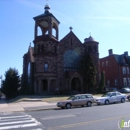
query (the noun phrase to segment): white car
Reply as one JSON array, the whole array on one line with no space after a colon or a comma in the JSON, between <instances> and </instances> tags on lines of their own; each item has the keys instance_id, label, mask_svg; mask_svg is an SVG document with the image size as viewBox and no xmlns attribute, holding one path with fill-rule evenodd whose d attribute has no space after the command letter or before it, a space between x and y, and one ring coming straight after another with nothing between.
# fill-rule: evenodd
<instances>
[{"instance_id":1,"label":"white car","mask_svg":"<svg viewBox=\"0 0 130 130\"><path fill-rule=\"evenodd\" d=\"M124 103L126 99L127 95L126 97L126 94L123 94L117 91L115 92L108 92L101 97L97 98L96 97L96 102L98 105L103 104L108 105L110 103L114 103L119 102Z\"/></svg>"}]
</instances>

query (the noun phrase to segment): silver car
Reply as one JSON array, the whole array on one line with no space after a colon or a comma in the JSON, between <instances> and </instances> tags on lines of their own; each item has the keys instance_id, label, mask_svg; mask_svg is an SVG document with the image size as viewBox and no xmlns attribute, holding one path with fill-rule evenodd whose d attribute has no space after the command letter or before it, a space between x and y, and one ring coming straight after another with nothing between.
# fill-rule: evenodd
<instances>
[{"instance_id":1,"label":"silver car","mask_svg":"<svg viewBox=\"0 0 130 130\"><path fill-rule=\"evenodd\" d=\"M108 92L101 97L97 98L96 97L96 102L98 105L103 104L108 105L110 103L114 103L119 102L124 103L126 99L126 94L123 94L117 91L115 92Z\"/></svg>"},{"instance_id":2,"label":"silver car","mask_svg":"<svg viewBox=\"0 0 130 130\"><path fill-rule=\"evenodd\" d=\"M67 108L68 109L72 107L70 106L83 106L81 107L86 106L90 107L95 100L91 94L77 94L79 95L74 95L69 97L67 100L61 101L57 103L57 107L61 107L63 110L63 108Z\"/></svg>"}]
</instances>

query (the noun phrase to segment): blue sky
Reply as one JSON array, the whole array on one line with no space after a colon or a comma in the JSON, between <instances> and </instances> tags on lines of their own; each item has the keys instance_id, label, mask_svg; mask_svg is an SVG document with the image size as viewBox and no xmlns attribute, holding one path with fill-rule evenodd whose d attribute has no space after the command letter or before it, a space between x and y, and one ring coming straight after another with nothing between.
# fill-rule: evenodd
<instances>
[{"instance_id":1,"label":"blue sky","mask_svg":"<svg viewBox=\"0 0 130 130\"><path fill-rule=\"evenodd\" d=\"M48 3L51 7L51 11L56 18L60 21L59 30L59 40L63 38L67 34L69 33L69 27L71 26L73 27L73 31L78 38L83 42L85 38L89 37L91 32L91 35L95 40L99 42L99 48L100 58L108 56L108 50L113 49L113 54L122 54L127 50L129 54L130 42L130 0L49 0ZM4 75L5 73L10 67L15 68L19 71L19 74L22 74L23 55L28 51L28 47L31 41L33 47L34 33L34 22L33 17L44 13L44 7L46 3L46 0L0 0L0 41L0 75Z\"/></svg>"}]
</instances>

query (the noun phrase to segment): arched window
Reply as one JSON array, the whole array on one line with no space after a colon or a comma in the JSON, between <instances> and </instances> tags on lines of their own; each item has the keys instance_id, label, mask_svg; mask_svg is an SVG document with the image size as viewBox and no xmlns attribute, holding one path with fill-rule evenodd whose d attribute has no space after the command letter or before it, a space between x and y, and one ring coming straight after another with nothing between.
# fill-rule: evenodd
<instances>
[{"instance_id":1,"label":"arched window","mask_svg":"<svg viewBox=\"0 0 130 130\"><path fill-rule=\"evenodd\" d=\"M49 33L48 29L47 31L46 29L45 35L48 35Z\"/></svg>"},{"instance_id":2,"label":"arched window","mask_svg":"<svg viewBox=\"0 0 130 130\"><path fill-rule=\"evenodd\" d=\"M30 78L31 70L30 61L28 64L28 83L30 83Z\"/></svg>"},{"instance_id":3,"label":"arched window","mask_svg":"<svg viewBox=\"0 0 130 130\"><path fill-rule=\"evenodd\" d=\"M94 48L94 51L97 52L99 52L97 50L97 46L95 44Z\"/></svg>"},{"instance_id":4,"label":"arched window","mask_svg":"<svg viewBox=\"0 0 130 130\"><path fill-rule=\"evenodd\" d=\"M48 71L48 63L45 63L44 66L44 70L45 72Z\"/></svg>"},{"instance_id":5,"label":"arched window","mask_svg":"<svg viewBox=\"0 0 130 130\"><path fill-rule=\"evenodd\" d=\"M56 36L56 29L54 28L52 28L52 34L55 38Z\"/></svg>"},{"instance_id":6,"label":"arched window","mask_svg":"<svg viewBox=\"0 0 130 130\"><path fill-rule=\"evenodd\" d=\"M44 51L44 45L42 43L41 50L43 53Z\"/></svg>"},{"instance_id":7,"label":"arched window","mask_svg":"<svg viewBox=\"0 0 130 130\"><path fill-rule=\"evenodd\" d=\"M92 50L91 46L88 46L88 51L91 52Z\"/></svg>"},{"instance_id":8,"label":"arched window","mask_svg":"<svg viewBox=\"0 0 130 130\"><path fill-rule=\"evenodd\" d=\"M40 43L38 46L37 52L39 53L40 51Z\"/></svg>"},{"instance_id":9,"label":"arched window","mask_svg":"<svg viewBox=\"0 0 130 130\"><path fill-rule=\"evenodd\" d=\"M42 31L40 27L36 28L38 29L38 34L36 35L41 36L42 35Z\"/></svg>"}]
</instances>

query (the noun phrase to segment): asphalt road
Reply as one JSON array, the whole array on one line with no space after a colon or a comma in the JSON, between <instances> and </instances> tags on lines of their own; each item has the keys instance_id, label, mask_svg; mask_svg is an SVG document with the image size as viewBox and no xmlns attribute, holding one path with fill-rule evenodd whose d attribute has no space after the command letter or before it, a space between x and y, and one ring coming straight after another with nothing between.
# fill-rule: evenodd
<instances>
[{"instance_id":1,"label":"asphalt road","mask_svg":"<svg viewBox=\"0 0 130 130\"><path fill-rule=\"evenodd\" d=\"M128 122L130 119L130 102L125 102L127 103L119 103L107 105L103 105L97 106L79 108L65 109L60 109L45 111L39 111L31 112L27 113L29 114L42 124L41 128L44 130L118 130L122 128L120 126L123 119L124 119L125 122ZM129 128L123 128L124 130L126 129L130 129L130 125Z\"/></svg>"},{"instance_id":2,"label":"asphalt road","mask_svg":"<svg viewBox=\"0 0 130 130\"><path fill-rule=\"evenodd\" d=\"M13 129L20 130L117 130L121 129L125 130L130 129L130 124L129 122L127 129L126 126L123 128L120 127L123 118L126 123L130 120L130 102L125 102L127 103L119 103L108 105L104 105L88 107L80 107L69 109L57 109L53 110L35 111L28 112L14 113L1 113L0 116L0 130L5 130L3 129L10 130L15 130Z\"/></svg>"}]
</instances>

